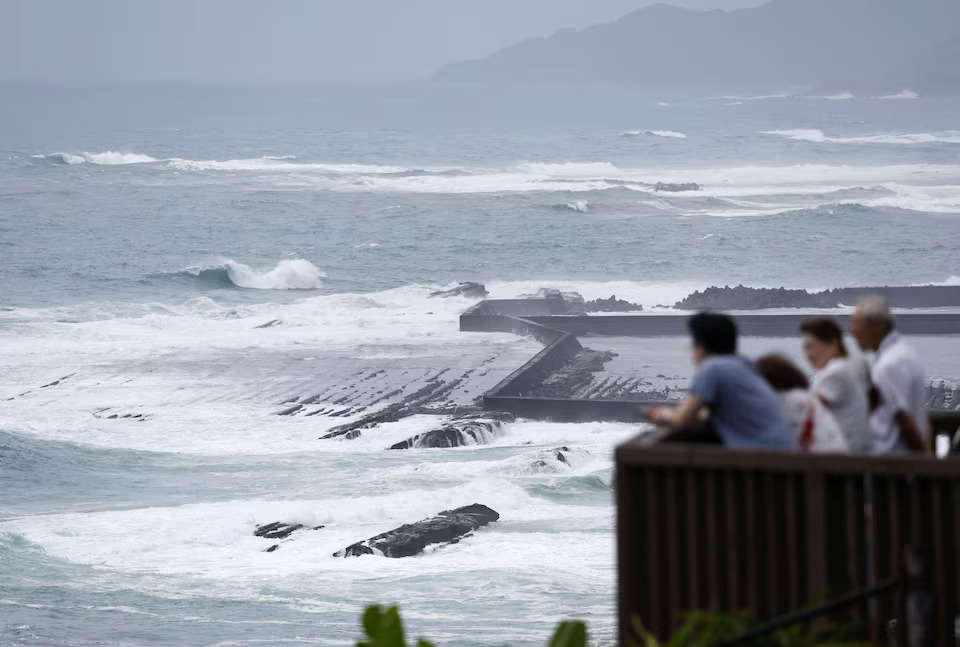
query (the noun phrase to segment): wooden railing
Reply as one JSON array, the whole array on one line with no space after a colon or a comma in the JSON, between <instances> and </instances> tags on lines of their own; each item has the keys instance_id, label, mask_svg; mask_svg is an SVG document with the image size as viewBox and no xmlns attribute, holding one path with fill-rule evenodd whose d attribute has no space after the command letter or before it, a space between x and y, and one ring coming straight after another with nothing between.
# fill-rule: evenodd
<instances>
[{"instance_id":1,"label":"wooden railing","mask_svg":"<svg viewBox=\"0 0 960 647\"><path fill-rule=\"evenodd\" d=\"M619 447L616 454L619 614L621 645L630 641L633 619L638 619L659 638L666 639L688 610L749 611L764 622L832 598L842 598L887 582L906 582L903 559L908 547L929 559L934 605L926 617L936 645L956 645L960 618L960 459L939 460L926 456L870 457L810 455L787 452L749 452L702 446L648 445L638 438ZM851 628L854 638L885 644L891 627L906 646L907 608L904 586L890 586L874 596L864 596L830 611L829 618Z\"/></svg>"}]
</instances>

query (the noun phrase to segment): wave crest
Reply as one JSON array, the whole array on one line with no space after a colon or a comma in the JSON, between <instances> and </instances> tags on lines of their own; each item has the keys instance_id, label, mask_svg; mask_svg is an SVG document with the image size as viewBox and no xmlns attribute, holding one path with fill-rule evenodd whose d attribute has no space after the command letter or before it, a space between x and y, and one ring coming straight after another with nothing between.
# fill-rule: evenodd
<instances>
[{"instance_id":1,"label":"wave crest","mask_svg":"<svg viewBox=\"0 0 960 647\"><path fill-rule=\"evenodd\" d=\"M184 272L210 283L222 285L231 285L243 288L269 290L310 290L322 287L322 279L327 275L306 259L283 259L272 269L260 274L249 266L230 259L224 259L220 265L187 268Z\"/></svg>"}]
</instances>

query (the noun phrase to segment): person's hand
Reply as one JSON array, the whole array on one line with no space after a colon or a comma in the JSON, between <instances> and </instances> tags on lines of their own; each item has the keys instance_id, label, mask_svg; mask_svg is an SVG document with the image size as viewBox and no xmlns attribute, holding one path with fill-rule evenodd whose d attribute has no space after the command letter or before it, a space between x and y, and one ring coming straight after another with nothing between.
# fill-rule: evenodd
<instances>
[{"instance_id":1,"label":"person's hand","mask_svg":"<svg viewBox=\"0 0 960 647\"><path fill-rule=\"evenodd\" d=\"M673 416L673 410L669 407L658 405L650 408L646 414L646 419L650 422L659 425L668 425L671 423Z\"/></svg>"}]
</instances>

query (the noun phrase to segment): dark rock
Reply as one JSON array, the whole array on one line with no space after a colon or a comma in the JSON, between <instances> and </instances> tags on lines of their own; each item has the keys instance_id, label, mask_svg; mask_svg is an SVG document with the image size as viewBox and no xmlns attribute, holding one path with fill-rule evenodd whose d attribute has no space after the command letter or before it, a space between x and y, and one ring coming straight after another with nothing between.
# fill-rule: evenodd
<instances>
[{"instance_id":1,"label":"dark rock","mask_svg":"<svg viewBox=\"0 0 960 647\"><path fill-rule=\"evenodd\" d=\"M661 192L674 192L697 191L702 190L702 186L696 183L667 183L657 182L654 186L654 191Z\"/></svg>"},{"instance_id":2,"label":"dark rock","mask_svg":"<svg viewBox=\"0 0 960 647\"><path fill-rule=\"evenodd\" d=\"M433 297L446 297L461 296L471 298L484 298L489 294L484 285L476 282L461 282L455 287L447 290L435 291L428 296Z\"/></svg>"},{"instance_id":3,"label":"dark rock","mask_svg":"<svg viewBox=\"0 0 960 647\"><path fill-rule=\"evenodd\" d=\"M496 436L502 433L504 423L511 422L515 419L511 414L500 412L485 412L460 416L448 422L438 429L425 432L393 445L388 449L397 450L416 448L446 448L477 444L485 444L490 436Z\"/></svg>"},{"instance_id":4,"label":"dark rock","mask_svg":"<svg viewBox=\"0 0 960 647\"><path fill-rule=\"evenodd\" d=\"M265 550L264 552L273 552L279 549L279 544L274 544Z\"/></svg>"},{"instance_id":5,"label":"dark rock","mask_svg":"<svg viewBox=\"0 0 960 647\"><path fill-rule=\"evenodd\" d=\"M295 531L305 527L301 524L290 524L279 522L275 522L261 526L258 526L254 533L255 536L271 539L283 539L287 537Z\"/></svg>"},{"instance_id":6,"label":"dark rock","mask_svg":"<svg viewBox=\"0 0 960 647\"><path fill-rule=\"evenodd\" d=\"M272 327L280 324L282 321L275 319L262 324L255 327L257 329L264 329Z\"/></svg>"},{"instance_id":7,"label":"dark rock","mask_svg":"<svg viewBox=\"0 0 960 647\"><path fill-rule=\"evenodd\" d=\"M411 524L407 524L388 532L355 544L335 553L333 557L350 557L374 554L381 554L386 557L396 558L413 556L422 552L427 545L455 543L479 528L499 519L499 513L479 503L451 510L442 512L435 517Z\"/></svg>"},{"instance_id":8,"label":"dark rock","mask_svg":"<svg viewBox=\"0 0 960 647\"><path fill-rule=\"evenodd\" d=\"M584 306L585 312L637 312L643 310L643 306L639 304L635 304L625 300L617 299L615 295L611 295L608 299L598 299L585 302Z\"/></svg>"}]
</instances>

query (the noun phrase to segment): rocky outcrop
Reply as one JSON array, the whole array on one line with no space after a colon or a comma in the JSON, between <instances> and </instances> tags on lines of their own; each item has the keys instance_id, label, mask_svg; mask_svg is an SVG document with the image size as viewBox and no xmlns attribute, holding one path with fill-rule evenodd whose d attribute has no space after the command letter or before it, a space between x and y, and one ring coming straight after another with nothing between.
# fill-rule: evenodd
<instances>
[{"instance_id":1,"label":"rocky outcrop","mask_svg":"<svg viewBox=\"0 0 960 647\"><path fill-rule=\"evenodd\" d=\"M487 444L494 438L503 434L505 423L511 422L515 419L511 414L500 412L485 412L460 416L446 423L442 427L419 434L393 445L388 449L397 450L416 448L445 448Z\"/></svg>"},{"instance_id":2,"label":"rocky outcrop","mask_svg":"<svg viewBox=\"0 0 960 647\"><path fill-rule=\"evenodd\" d=\"M750 310L772 308L834 308L841 305L833 291L810 293L805 290L778 288L751 288L739 285L735 287L709 287L702 291L697 291L675 304L674 308L686 310Z\"/></svg>"},{"instance_id":3,"label":"rocky outcrop","mask_svg":"<svg viewBox=\"0 0 960 647\"><path fill-rule=\"evenodd\" d=\"M598 299L585 302L584 307L585 312L637 312L643 310L643 306L622 299L618 299L615 295L611 295L608 299Z\"/></svg>"},{"instance_id":4,"label":"rocky outcrop","mask_svg":"<svg viewBox=\"0 0 960 647\"><path fill-rule=\"evenodd\" d=\"M433 297L448 297L461 296L469 298L484 298L489 294L484 285L476 282L462 282L453 288L447 290L435 291L428 296Z\"/></svg>"},{"instance_id":5,"label":"rocky outcrop","mask_svg":"<svg viewBox=\"0 0 960 647\"><path fill-rule=\"evenodd\" d=\"M778 288L752 288L739 285L735 287L712 287L694 293L675 304L675 308L687 310L714 309L731 309L750 310L770 308L835 308L841 305L854 305L859 299L872 294L884 295L891 307L906 308L953 306L960 305L960 286L859 287L839 288L818 292L809 292L805 290Z\"/></svg>"},{"instance_id":6,"label":"rocky outcrop","mask_svg":"<svg viewBox=\"0 0 960 647\"><path fill-rule=\"evenodd\" d=\"M421 553L428 545L456 543L479 528L499 520L499 513L479 503L451 510L442 512L437 516L418 522L401 526L393 530L352 545L335 553L333 557L353 557L372 554L393 558L409 557Z\"/></svg>"},{"instance_id":7,"label":"rocky outcrop","mask_svg":"<svg viewBox=\"0 0 960 647\"><path fill-rule=\"evenodd\" d=\"M696 183L669 183L657 182L654 186L654 191L659 192L675 192L698 191L702 190L702 186Z\"/></svg>"}]
</instances>

